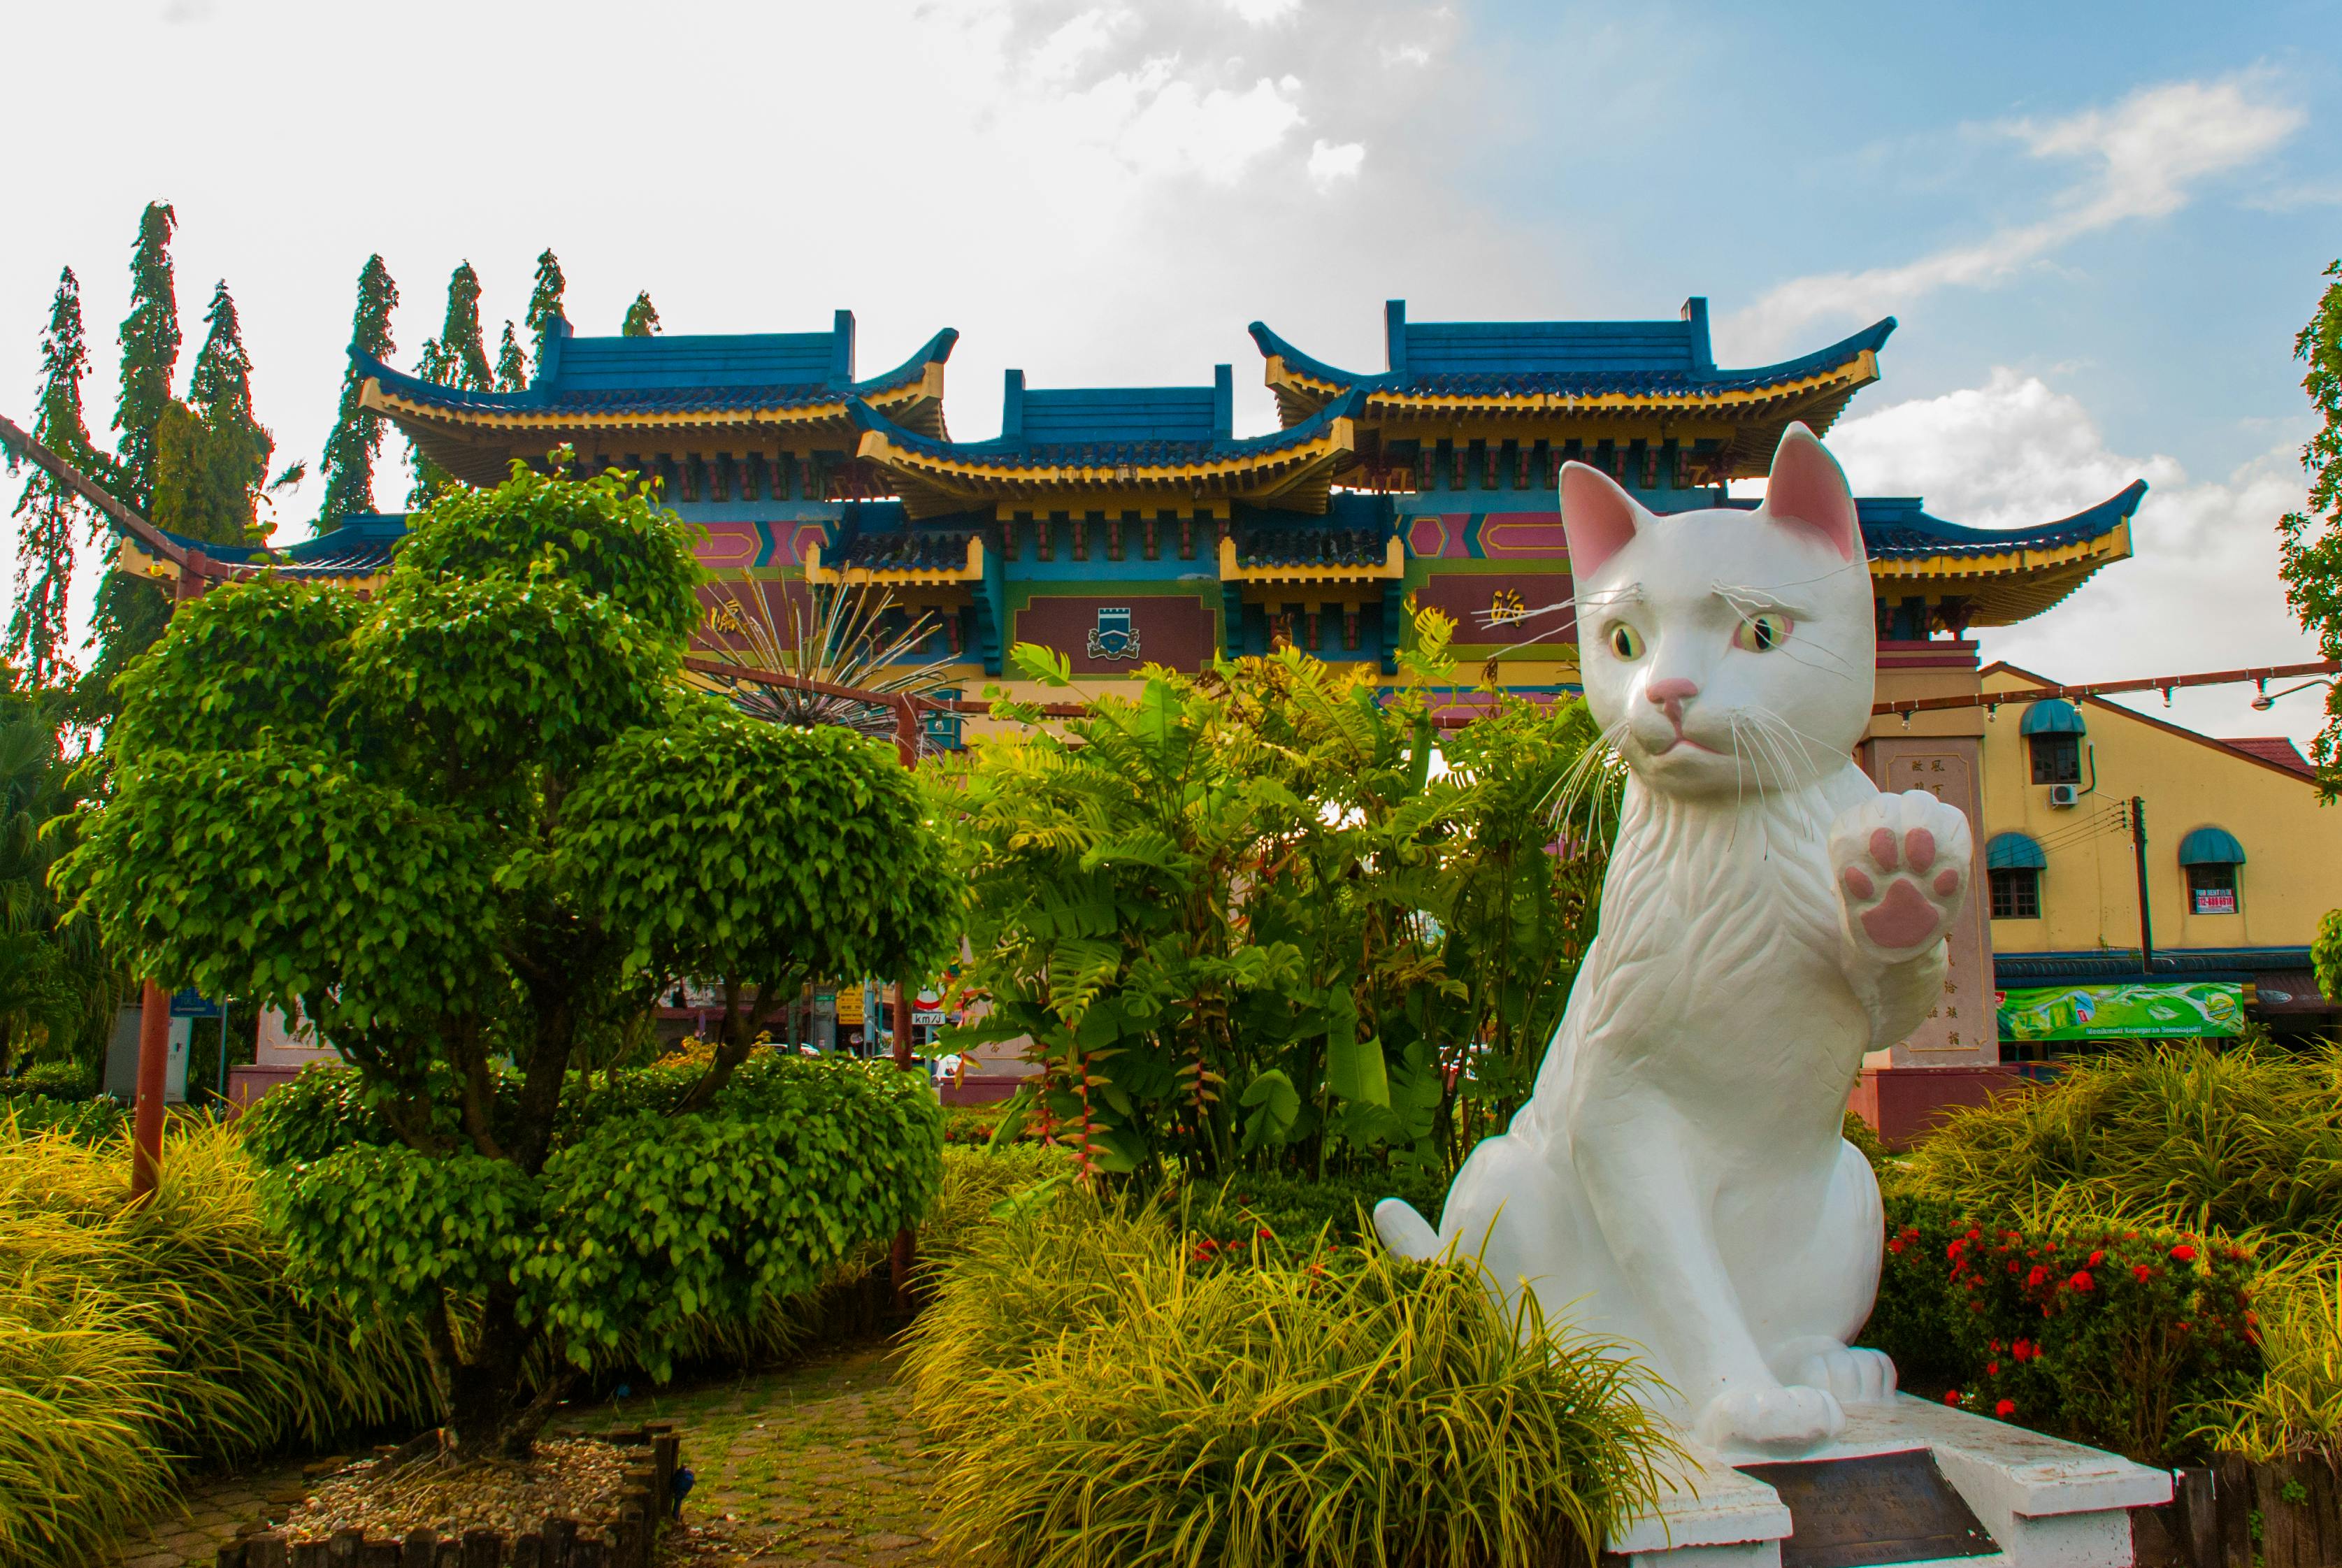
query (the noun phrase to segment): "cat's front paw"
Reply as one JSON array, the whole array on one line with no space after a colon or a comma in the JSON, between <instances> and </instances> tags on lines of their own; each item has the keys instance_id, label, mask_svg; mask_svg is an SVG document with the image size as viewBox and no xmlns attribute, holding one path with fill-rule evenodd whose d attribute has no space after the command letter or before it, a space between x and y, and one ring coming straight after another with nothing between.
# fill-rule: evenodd
<instances>
[{"instance_id":1,"label":"cat's front paw","mask_svg":"<svg viewBox=\"0 0 2342 1568\"><path fill-rule=\"evenodd\" d=\"M1769 1367L1784 1384L1826 1390L1844 1406L1876 1405L1893 1402L1898 1379L1893 1362L1884 1353L1865 1347L1848 1346L1825 1336L1792 1340L1774 1353Z\"/></svg>"},{"instance_id":2,"label":"cat's front paw","mask_svg":"<svg viewBox=\"0 0 2342 1568\"><path fill-rule=\"evenodd\" d=\"M1966 814L1926 791L1879 794L1842 815L1832 828L1828 851L1853 940L1889 963L1915 957L1942 938L1958 914L1967 892L1973 847Z\"/></svg>"},{"instance_id":3,"label":"cat's front paw","mask_svg":"<svg viewBox=\"0 0 2342 1568\"><path fill-rule=\"evenodd\" d=\"M1711 1447L1789 1456L1809 1452L1837 1437L1846 1420L1839 1401L1827 1390L1805 1386L1743 1387L1730 1389L1711 1400L1695 1423L1695 1436Z\"/></svg>"}]
</instances>

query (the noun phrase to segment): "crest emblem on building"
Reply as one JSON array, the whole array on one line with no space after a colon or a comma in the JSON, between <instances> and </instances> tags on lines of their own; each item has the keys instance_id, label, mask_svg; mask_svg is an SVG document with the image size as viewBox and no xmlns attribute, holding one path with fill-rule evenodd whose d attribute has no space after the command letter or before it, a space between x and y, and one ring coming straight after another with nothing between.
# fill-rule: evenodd
<instances>
[{"instance_id":1,"label":"crest emblem on building","mask_svg":"<svg viewBox=\"0 0 2342 1568\"><path fill-rule=\"evenodd\" d=\"M1103 606L1097 610L1096 624L1088 635L1086 648L1089 658L1107 660L1136 660L1140 654L1140 638L1133 624L1131 608Z\"/></svg>"}]
</instances>

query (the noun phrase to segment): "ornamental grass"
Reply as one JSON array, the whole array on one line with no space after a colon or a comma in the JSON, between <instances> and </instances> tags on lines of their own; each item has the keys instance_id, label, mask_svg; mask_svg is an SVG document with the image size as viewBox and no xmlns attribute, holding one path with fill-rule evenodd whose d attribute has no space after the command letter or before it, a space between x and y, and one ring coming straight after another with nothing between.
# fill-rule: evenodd
<instances>
[{"instance_id":1,"label":"ornamental grass","mask_svg":"<svg viewBox=\"0 0 2342 1568\"><path fill-rule=\"evenodd\" d=\"M174 1125L165 1146L163 1184L148 1203L126 1205L127 1145L117 1139L95 1145L0 1120L0 1562L81 1563L163 1507L172 1493L173 1463L223 1463L285 1446L322 1444L350 1429L424 1420L432 1407L420 1343L373 1333L354 1337L348 1320L302 1305L285 1282L283 1253L259 1219L252 1169L231 1130L208 1124Z\"/></svg>"},{"instance_id":2,"label":"ornamental grass","mask_svg":"<svg viewBox=\"0 0 2342 1568\"><path fill-rule=\"evenodd\" d=\"M2266 1375L2248 1394L2224 1404L2207 1432L2222 1449L2261 1462L2314 1456L2342 1472L2342 1242L2317 1248L2303 1248L2270 1267L2257 1283L2255 1294Z\"/></svg>"},{"instance_id":3,"label":"ornamental grass","mask_svg":"<svg viewBox=\"0 0 2342 1568\"><path fill-rule=\"evenodd\" d=\"M940 1460L936 1496L943 1554L971 1568L1130 1568L1140 1565L1586 1563L1616 1519L1653 1499L1655 1467L1674 1451L1631 1397L1645 1374L1616 1347L1547 1332L1526 1296L1519 1316L1498 1308L1470 1267L1409 1263L1374 1250L1296 1258L1270 1241L1242 1255L1193 1243L1160 1209L1136 1212L1074 1191L1012 1213L941 1273L936 1302L914 1327L908 1354L916 1409L933 1433Z\"/></svg>"},{"instance_id":4,"label":"ornamental grass","mask_svg":"<svg viewBox=\"0 0 2342 1568\"><path fill-rule=\"evenodd\" d=\"M2138 1045L2074 1064L2054 1086L2037 1093L2012 1093L1955 1114L1897 1164L1895 1187L1978 1217L2012 1215L2047 1202L2110 1220L2141 1221L2184 1230L2264 1239L2278 1249L2330 1236L2342 1227L2342 1049L2297 1055L2267 1045L2217 1051L2202 1044Z\"/></svg>"}]
</instances>

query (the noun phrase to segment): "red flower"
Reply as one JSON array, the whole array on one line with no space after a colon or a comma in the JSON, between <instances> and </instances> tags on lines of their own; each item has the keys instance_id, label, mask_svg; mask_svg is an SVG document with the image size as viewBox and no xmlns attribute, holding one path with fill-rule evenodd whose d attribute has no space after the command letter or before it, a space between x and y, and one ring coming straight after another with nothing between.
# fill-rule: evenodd
<instances>
[{"instance_id":1,"label":"red flower","mask_svg":"<svg viewBox=\"0 0 2342 1568\"><path fill-rule=\"evenodd\" d=\"M2024 1339L2017 1339L2011 1345L2011 1353L2016 1360L2022 1363L2037 1356L2039 1353L2033 1342Z\"/></svg>"},{"instance_id":2,"label":"red flower","mask_svg":"<svg viewBox=\"0 0 2342 1568\"><path fill-rule=\"evenodd\" d=\"M1955 1390L1947 1391L1944 1397L1944 1401L1947 1405L1957 1406L1961 1402L1961 1396L1958 1391Z\"/></svg>"},{"instance_id":3,"label":"red flower","mask_svg":"<svg viewBox=\"0 0 2342 1568\"><path fill-rule=\"evenodd\" d=\"M1999 1365L1998 1361L1988 1361L1986 1366L1985 1370L1987 1376L1998 1376Z\"/></svg>"},{"instance_id":4,"label":"red flower","mask_svg":"<svg viewBox=\"0 0 2342 1568\"><path fill-rule=\"evenodd\" d=\"M1947 1248L1947 1258L1957 1263L1967 1247L1967 1242L1966 1238L1958 1238L1949 1243Z\"/></svg>"},{"instance_id":5,"label":"red flower","mask_svg":"<svg viewBox=\"0 0 2342 1568\"><path fill-rule=\"evenodd\" d=\"M1272 1238L1272 1231L1265 1226L1256 1230L1256 1238L1265 1240Z\"/></svg>"},{"instance_id":6,"label":"red flower","mask_svg":"<svg viewBox=\"0 0 2342 1568\"><path fill-rule=\"evenodd\" d=\"M2036 1264L2027 1273L2025 1282L2026 1289L2038 1289L2049 1279L2049 1271L2047 1265Z\"/></svg>"},{"instance_id":7,"label":"red flower","mask_svg":"<svg viewBox=\"0 0 2342 1568\"><path fill-rule=\"evenodd\" d=\"M2014 1400L2004 1398L1996 1403L1994 1413L1997 1417L2005 1420L2013 1416L2017 1408Z\"/></svg>"},{"instance_id":8,"label":"red flower","mask_svg":"<svg viewBox=\"0 0 2342 1568\"><path fill-rule=\"evenodd\" d=\"M2003 1348L2002 1343L1996 1339L1988 1341L1988 1349L1997 1355Z\"/></svg>"},{"instance_id":9,"label":"red flower","mask_svg":"<svg viewBox=\"0 0 2342 1568\"><path fill-rule=\"evenodd\" d=\"M2152 1270L2146 1264L2137 1264L2133 1267L2134 1279L2141 1283L2147 1282L2151 1277Z\"/></svg>"},{"instance_id":10,"label":"red flower","mask_svg":"<svg viewBox=\"0 0 2342 1568\"><path fill-rule=\"evenodd\" d=\"M1902 1237L1898 1236L1887 1242L1887 1250L1890 1253L1900 1254L1905 1249L1906 1243Z\"/></svg>"},{"instance_id":11,"label":"red flower","mask_svg":"<svg viewBox=\"0 0 2342 1568\"><path fill-rule=\"evenodd\" d=\"M2087 1261L2086 1267L2094 1268L2100 1264L2105 1255L2103 1250L2091 1252Z\"/></svg>"},{"instance_id":12,"label":"red flower","mask_svg":"<svg viewBox=\"0 0 2342 1568\"><path fill-rule=\"evenodd\" d=\"M2183 1243L2172 1248L2169 1254L2174 1260L2185 1263L2193 1262L2197 1256L2197 1251L2193 1246Z\"/></svg>"},{"instance_id":13,"label":"red flower","mask_svg":"<svg viewBox=\"0 0 2342 1568\"><path fill-rule=\"evenodd\" d=\"M2077 1272L2067 1283L2067 1287L2077 1292L2086 1293L2094 1290L2095 1283L2091 1275L2086 1272Z\"/></svg>"}]
</instances>

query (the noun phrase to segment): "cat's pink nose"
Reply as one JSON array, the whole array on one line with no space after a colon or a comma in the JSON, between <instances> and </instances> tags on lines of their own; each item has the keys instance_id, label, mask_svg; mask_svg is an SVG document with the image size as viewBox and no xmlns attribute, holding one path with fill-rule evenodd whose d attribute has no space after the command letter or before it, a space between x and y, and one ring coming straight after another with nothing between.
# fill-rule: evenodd
<instances>
[{"instance_id":1,"label":"cat's pink nose","mask_svg":"<svg viewBox=\"0 0 2342 1568\"><path fill-rule=\"evenodd\" d=\"M1652 704L1664 707L1696 696L1699 689L1695 682L1683 677L1671 677L1653 681L1646 687L1646 697Z\"/></svg>"}]
</instances>

